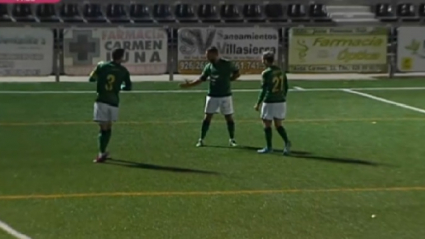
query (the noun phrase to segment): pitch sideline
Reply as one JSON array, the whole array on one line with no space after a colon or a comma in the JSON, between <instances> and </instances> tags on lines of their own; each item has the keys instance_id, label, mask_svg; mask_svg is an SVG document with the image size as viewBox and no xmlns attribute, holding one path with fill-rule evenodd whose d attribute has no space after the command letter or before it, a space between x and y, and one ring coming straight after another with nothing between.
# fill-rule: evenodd
<instances>
[{"instance_id":1,"label":"pitch sideline","mask_svg":"<svg viewBox=\"0 0 425 239\"><path fill-rule=\"evenodd\" d=\"M424 114L425 114L425 110L420 108L414 107L409 105L394 101L379 97L369 94L364 93L349 89L344 89L341 91L348 93L360 96L366 98L370 99L384 103L396 106L401 108L406 109Z\"/></svg>"},{"instance_id":2,"label":"pitch sideline","mask_svg":"<svg viewBox=\"0 0 425 239\"><path fill-rule=\"evenodd\" d=\"M16 230L4 222L0 220L0 230L2 230L13 237L17 239L31 239L31 238L24 234Z\"/></svg>"}]
</instances>

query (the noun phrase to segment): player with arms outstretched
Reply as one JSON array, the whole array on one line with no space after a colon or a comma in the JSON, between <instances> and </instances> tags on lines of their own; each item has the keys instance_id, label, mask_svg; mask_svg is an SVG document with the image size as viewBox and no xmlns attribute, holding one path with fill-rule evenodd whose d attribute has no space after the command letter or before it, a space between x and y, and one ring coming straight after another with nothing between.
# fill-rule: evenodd
<instances>
[{"instance_id":1,"label":"player with arms outstretched","mask_svg":"<svg viewBox=\"0 0 425 239\"><path fill-rule=\"evenodd\" d=\"M272 124L274 121L274 125L277 131L284 141L285 144L284 149L284 154L289 156L290 152L291 143L288 138L286 131L281 122L285 119L286 113L286 97L288 90L288 83L286 75L280 68L274 65L274 52L265 52L262 57L262 61L266 68L262 73L262 82L261 91L259 95L257 103L254 107L257 112L261 108L261 117L263 122L266 141L266 147L257 151L260 153L268 153L272 152Z\"/></svg>"},{"instance_id":2,"label":"player with arms outstretched","mask_svg":"<svg viewBox=\"0 0 425 239\"><path fill-rule=\"evenodd\" d=\"M130 91L132 87L129 71L121 64L124 56L124 49L117 49L112 52L112 61L106 62L100 62L90 75L89 82L97 82L97 97L94 104L94 121L98 123L100 127L100 132L98 137L99 149L99 153L94 162L100 163L105 161L108 156L106 149L111 137L112 127L112 123L118 119L119 103L119 90Z\"/></svg>"},{"instance_id":3,"label":"player with arms outstretched","mask_svg":"<svg viewBox=\"0 0 425 239\"><path fill-rule=\"evenodd\" d=\"M231 81L235 81L240 76L239 69L231 62L225 59L219 57L218 48L212 47L206 51L206 57L209 62L205 66L199 79L189 82L187 81L179 86L183 88L193 87L200 84L205 81L209 80L209 90L206 99L205 114L201 129L201 134L196 146L200 147L204 145L204 138L205 138L214 114L219 112L224 115L227 125L228 132L230 137L229 144L234 147L237 146L234 138L235 134L235 125L233 117L234 112L233 107L231 85Z\"/></svg>"}]
</instances>

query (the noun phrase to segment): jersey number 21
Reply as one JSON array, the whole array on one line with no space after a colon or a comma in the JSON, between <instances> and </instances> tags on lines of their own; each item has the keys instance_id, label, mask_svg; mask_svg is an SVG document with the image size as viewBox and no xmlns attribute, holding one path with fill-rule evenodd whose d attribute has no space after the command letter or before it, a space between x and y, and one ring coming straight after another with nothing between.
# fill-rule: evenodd
<instances>
[{"instance_id":1,"label":"jersey number 21","mask_svg":"<svg viewBox=\"0 0 425 239\"><path fill-rule=\"evenodd\" d=\"M282 92L284 87L283 80L284 80L282 75L278 75L273 78L273 90L271 91L276 92Z\"/></svg>"}]
</instances>

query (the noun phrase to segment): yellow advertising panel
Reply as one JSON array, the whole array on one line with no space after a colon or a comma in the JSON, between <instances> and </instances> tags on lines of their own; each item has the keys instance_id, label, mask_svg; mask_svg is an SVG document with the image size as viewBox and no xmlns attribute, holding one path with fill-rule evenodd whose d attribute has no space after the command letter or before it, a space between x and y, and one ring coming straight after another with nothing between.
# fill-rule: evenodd
<instances>
[{"instance_id":1,"label":"yellow advertising panel","mask_svg":"<svg viewBox=\"0 0 425 239\"><path fill-rule=\"evenodd\" d=\"M386 72L388 67L387 62L387 28L381 27L343 28L326 28L322 27L314 28L307 27L305 28L291 28L289 34L289 63L288 68L289 72L298 73L339 73L343 72L364 73Z\"/></svg>"}]
</instances>

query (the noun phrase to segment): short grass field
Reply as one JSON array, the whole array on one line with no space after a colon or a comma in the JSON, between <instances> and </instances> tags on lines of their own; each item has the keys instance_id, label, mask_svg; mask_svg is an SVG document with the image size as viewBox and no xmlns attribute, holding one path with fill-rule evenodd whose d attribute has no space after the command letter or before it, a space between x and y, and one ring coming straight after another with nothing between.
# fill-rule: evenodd
<instances>
[{"instance_id":1,"label":"short grass field","mask_svg":"<svg viewBox=\"0 0 425 239\"><path fill-rule=\"evenodd\" d=\"M206 85L189 92L178 92L177 83L135 83L136 92L122 94L119 122L114 127L109 150L113 159L104 164L93 164L92 160L97 153L97 126L91 121L95 86L90 83L40 83L0 84L0 220L33 239L418 239L425 236L425 114L416 108L425 108L425 78L369 81L291 81L291 87L302 87L306 91L289 91L286 127L293 144L293 156L285 157L279 152L283 145L281 139L274 133L275 154L257 155L256 150L265 144L259 113L252 110L258 94L259 82L234 82L234 89L246 89L234 93L236 131L239 148L229 148L226 126L221 116L217 115L209 131L204 148L195 148L202 119ZM340 90L347 87L388 101L384 102ZM0 230L0 239L14 238Z\"/></svg>"}]
</instances>

